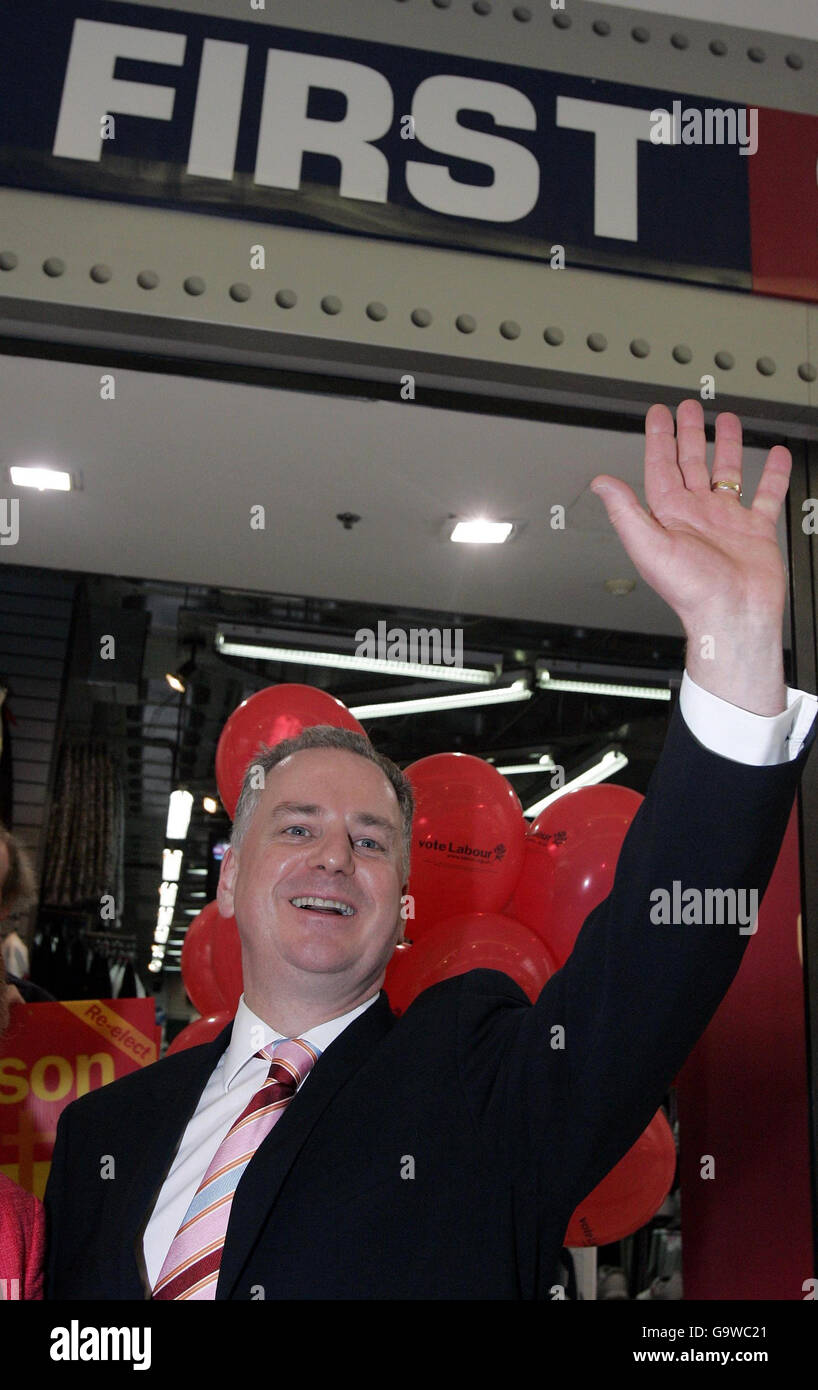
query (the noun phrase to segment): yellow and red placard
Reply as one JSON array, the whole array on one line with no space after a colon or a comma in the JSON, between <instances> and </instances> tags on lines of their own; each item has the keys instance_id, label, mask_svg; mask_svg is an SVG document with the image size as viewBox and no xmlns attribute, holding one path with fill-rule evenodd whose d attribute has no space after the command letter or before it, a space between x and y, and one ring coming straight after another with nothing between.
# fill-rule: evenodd
<instances>
[{"instance_id":1,"label":"yellow and red placard","mask_svg":"<svg viewBox=\"0 0 818 1390\"><path fill-rule=\"evenodd\" d=\"M61 1112L72 1100L158 1059L161 1032L156 1025L153 998L109 1000L89 1000L35 1004L19 1004L12 1007L9 1027L0 1044L0 1172L42 1198L49 1172L57 1124Z\"/></svg>"}]
</instances>

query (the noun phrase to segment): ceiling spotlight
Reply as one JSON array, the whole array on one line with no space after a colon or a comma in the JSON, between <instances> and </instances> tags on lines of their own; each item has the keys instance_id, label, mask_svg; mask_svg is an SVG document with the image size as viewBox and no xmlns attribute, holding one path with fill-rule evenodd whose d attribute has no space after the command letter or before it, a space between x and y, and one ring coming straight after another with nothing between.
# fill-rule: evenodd
<instances>
[{"instance_id":1,"label":"ceiling spotlight","mask_svg":"<svg viewBox=\"0 0 818 1390\"><path fill-rule=\"evenodd\" d=\"M191 647L191 656L174 672L166 672L165 678L171 689L180 694L184 694L187 688L188 681L195 669L195 657L197 644L193 643Z\"/></svg>"},{"instance_id":2,"label":"ceiling spotlight","mask_svg":"<svg viewBox=\"0 0 818 1390\"><path fill-rule=\"evenodd\" d=\"M498 544L506 542L509 538L514 528L514 523L494 521L482 518L470 520L458 520L451 529L450 540L454 542L476 544Z\"/></svg>"},{"instance_id":3,"label":"ceiling spotlight","mask_svg":"<svg viewBox=\"0 0 818 1390\"><path fill-rule=\"evenodd\" d=\"M218 802L213 796L204 796L203 799L202 804L204 811L210 814L215 814L218 810Z\"/></svg>"},{"instance_id":4,"label":"ceiling spotlight","mask_svg":"<svg viewBox=\"0 0 818 1390\"><path fill-rule=\"evenodd\" d=\"M9 470L11 483L15 486L34 488L41 491L50 490L70 491L72 487L71 475L66 471L53 469L41 466L11 466Z\"/></svg>"}]
</instances>

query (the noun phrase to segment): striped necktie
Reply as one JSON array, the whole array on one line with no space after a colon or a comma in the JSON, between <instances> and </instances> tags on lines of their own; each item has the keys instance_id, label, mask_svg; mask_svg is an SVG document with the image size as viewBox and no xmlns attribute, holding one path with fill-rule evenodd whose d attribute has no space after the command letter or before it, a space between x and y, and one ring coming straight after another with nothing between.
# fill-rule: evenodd
<instances>
[{"instance_id":1,"label":"striped necktie","mask_svg":"<svg viewBox=\"0 0 818 1390\"><path fill-rule=\"evenodd\" d=\"M300 1083L309 1073L321 1051L302 1039L286 1040L263 1047L256 1055L272 1062L266 1080L233 1124L214 1155L187 1210L184 1220L172 1242L153 1292L153 1298L161 1300L214 1300L222 1255L233 1198L241 1177L257 1149L285 1110Z\"/></svg>"}]
</instances>

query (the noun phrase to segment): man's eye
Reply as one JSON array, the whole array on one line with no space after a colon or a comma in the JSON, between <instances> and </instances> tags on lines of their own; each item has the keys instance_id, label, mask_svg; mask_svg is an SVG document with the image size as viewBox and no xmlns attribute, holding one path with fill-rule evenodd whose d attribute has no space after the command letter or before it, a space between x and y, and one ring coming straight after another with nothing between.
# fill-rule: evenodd
<instances>
[{"instance_id":1,"label":"man's eye","mask_svg":"<svg viewBox=\"0 0 818 1390\"><path fill-rule=\"evenodd\" d=\"M362 837L358 842L359 844L363 844L365 848L373 848L381 851L383 847L381 844L370 837Z\"/></svg>"},{"instance_id":2,"label":"man's eye","mask_svg":"<svg viewBox=\"0 0 818 1390\"><path fill-rule=\"evenodd\" d=\"M299 832L298 838L300 837L300 833L307 834L308 832L305 827L298 825L284 827L284 833L288 835L292 832Z\"/></svg>"}]
</instances>

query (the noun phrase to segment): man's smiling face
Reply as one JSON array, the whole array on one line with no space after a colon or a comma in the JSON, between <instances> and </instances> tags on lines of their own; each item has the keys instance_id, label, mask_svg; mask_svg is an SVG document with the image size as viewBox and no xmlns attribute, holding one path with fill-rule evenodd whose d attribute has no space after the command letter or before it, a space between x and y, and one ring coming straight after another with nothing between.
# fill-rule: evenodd
<instances>
[{"instance_id":1,"label":"man's smiling face","mask_svg":"<svg viewBox=\"0 0 818 1390\"><path fill-rule=\"evenodd\" d=\"M238 850L230 849L223 860L218 893L221 915L234 915L240 932L246 996L251 1009L260 992L268 996L277 984L288 990L302 986L313 996L324 987L345 1000L378 983L400 934L402 823L396 793L384 773L366 758L342 749L302 749L277 764L266 776L264 788Z\"/></svg>"}]
</instances>

